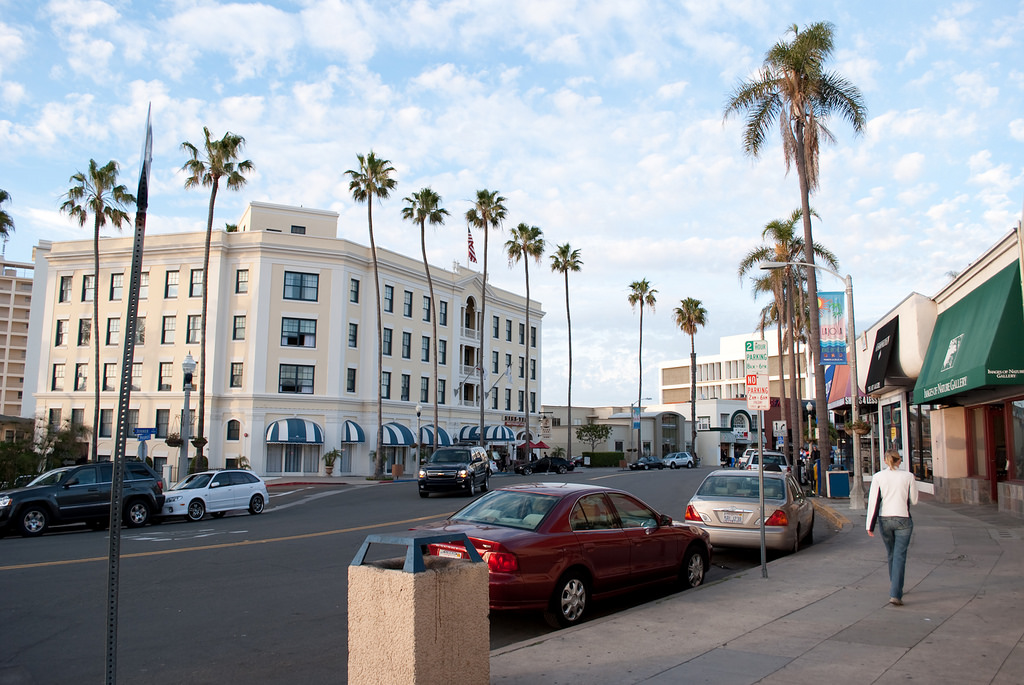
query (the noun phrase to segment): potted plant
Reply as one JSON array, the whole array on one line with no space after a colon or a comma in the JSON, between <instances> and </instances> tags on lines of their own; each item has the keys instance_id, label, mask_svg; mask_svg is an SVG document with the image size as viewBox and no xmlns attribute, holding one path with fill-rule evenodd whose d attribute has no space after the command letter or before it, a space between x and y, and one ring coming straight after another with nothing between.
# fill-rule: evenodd
<instances>
[{"instance_id":1,"label":"potted plant","mask_svg":"<svg viewBox=\"0 0 1024 685\"><path fill-rule=\"evenodd\" d=\"M168 447L175 448L179 448L183 445L183 441L179 433L169 433L165 439L165 443Z\"/></svg>"},{"instance_id":2,"label":"potted plant","mask_svg":"<svg viewBox=\"0 0 1024 685\"><path fill-rule=\"evenodd\" d=\"M335 448L323 455L323 460L324 462L326 475L331 476L333 473L334 467L337 460L342 454L341 449Z\"/></svg>"},{"instance_id":3,"label":"potted plant","mask_svg":"<svg viewBox=\"0 0 1024 685\"><path fill-rule=\"evenodd\" d=\"M849 423L848 428L854 433L858 435L865 435L870 432L871 428L870 424L868 422L861 420L860 420Z\"/></svg>"}]
</instances>

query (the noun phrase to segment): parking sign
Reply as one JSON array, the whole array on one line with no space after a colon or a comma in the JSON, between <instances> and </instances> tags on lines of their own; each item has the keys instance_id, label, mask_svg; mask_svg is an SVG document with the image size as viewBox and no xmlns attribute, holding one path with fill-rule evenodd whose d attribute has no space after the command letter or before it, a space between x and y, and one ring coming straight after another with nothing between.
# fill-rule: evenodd
<instances>
[{"instance_id":1,"label":"parking sign","mask_svg":"<svg viewBox=\"0 0 1024 685\"><path fill-rule=\"evenodd\" d=\"M770 409L770 396L768 376L768 346L767 341L761 340L745 341L745 360L746 394L748 409L758 411Z\"/></svg>"}]
</instances>

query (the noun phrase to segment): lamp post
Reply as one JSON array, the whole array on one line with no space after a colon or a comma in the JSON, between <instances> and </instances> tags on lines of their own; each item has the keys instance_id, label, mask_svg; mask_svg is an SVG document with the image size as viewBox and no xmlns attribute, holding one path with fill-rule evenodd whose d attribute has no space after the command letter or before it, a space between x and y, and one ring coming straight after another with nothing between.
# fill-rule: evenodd
<instances>
[{"instance_id":1,"label":"lamp post","mask_svg":"<svg viewBox=\"0 0 1024 685\"><path fill-rule=\"evenodd\" d=\"M421 461L421 452L422 438L421 434L420 421L422 410L422 404L418 402L415 409L416 419L416 435L417 445L415 455L415 463L412 465L417 469Z\"/></svg>"},{"instance_id":2,"label":"lamp post","mask_svg":"<svg viewBox=\"0 0 1024 685\"><path fill-rule=\"evenodd\" d=\"M643 401L649 401L653 398L647 397L643 398L639 398L636 402L631 403L630 421L633 421L633 408L636 407L636 416L637 448L637 459L640 458L642 450L642 442L641 429L642 423L641 419L642 409L640 405Z\"/></svg>"},{"instance_id":3,"label":"lamp post","mask_svg":"<svg viewBox=\"0 0 1024 685\"><path fill-rule=\"evenodd\" d=\"M181 433L182 443L179 454L178 473L178 482L182 481L188 473L188 446L191 435L190 394L192 387L193 374L196 368L196 362L188 352L182 363L183 377L184 402Z\"/></svg>"},{"instance_id":4,"label":"lamp post","mask_svg":"<svg viewBox=\"0 0 1024 685\"><path fill-rule=\"evenodd\" d=\"M847 355L851 379L852 410L851 414L852 422L859 422L859 384L857 370L856 335L854 317L852 275L844 276L824 265L793 261L795 262L764 262L760 269L771 270L791 266L802 266L824 271L844 281L845 285L845 296L848 320L847 333ZM853 452L854 466L850 505L853 510L864 510L863 480L860 453L860 438L856 436L853 443ZM827 404L824 397L816 397L817 407L825 407ZM821 431L822 416L817 416L818 427ZM825 415L826 429L828 424Z\"/></svg>"}]
</instances>

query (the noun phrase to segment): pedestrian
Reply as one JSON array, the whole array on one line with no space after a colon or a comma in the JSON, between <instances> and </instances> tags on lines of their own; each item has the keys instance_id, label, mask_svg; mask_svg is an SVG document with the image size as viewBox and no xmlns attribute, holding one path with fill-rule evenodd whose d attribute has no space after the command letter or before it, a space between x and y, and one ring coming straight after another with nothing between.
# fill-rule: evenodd
<instances>
[{"instance_id":1,"label":"pedestrian","mask_svg":"<svg viewBox=\"0 0 1024 685\"><path fill-rule=\"evenodd\" d=\"M877 522L887 553L890 584L890 603L897 606L902 605L906 558L913 529L913 524L909 507L918 503L918 491L914 474L899 469L902 458L897 450L891 449L885 452L884 459L887 467L878 471L872 478L868 502L866 525L868 535L874 537L874 529Z\"/></svg>"}]
</instances>

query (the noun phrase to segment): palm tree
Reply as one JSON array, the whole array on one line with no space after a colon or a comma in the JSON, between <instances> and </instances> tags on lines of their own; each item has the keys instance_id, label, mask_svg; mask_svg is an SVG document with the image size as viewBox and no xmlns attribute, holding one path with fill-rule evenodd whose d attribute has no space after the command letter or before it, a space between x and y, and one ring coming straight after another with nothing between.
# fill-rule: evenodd
<instances>
[{"instance_id":1,"label":"palm tree","mask_svg":"<svg viewBox=\"0 0 1024 685\"><path fill-rule=\"evenodd\" d=\"M374 276L376 299L378 395L377 410L377 441L375 455L375 478L382 478L384 461L382 428L383 424L382 400L380 393L383 377L383 371L381 297L378 261L373 230L372 211L373 199L380 201L387 198L397 185L397 180L391 176L396 172L390 161L379 157L371 150L368 155L357 154L359 165L358 169L345 171L350 179L349 189L355 201L367 203L369 236Z\"/></svg>"},{"instance_id":2,"label":"palm tree","mask_svg":"<svg viewBox=\"0 0 1024 685\"><path fill-rule=\"evenodd\" d=\"M6 239L9 234L10 233L14 232L14 224L13 220L6 210L0 209L0 234ZM7 191L0 189L0 207L11 199Z\"/></svg>"},{"instance_id":3,"label":"palm tree","mask_svg":"<svg viewBox=\"0 0 1024 685\"><path fill-rule=\"evenodd\" d=\"M449 215L448 211L441 207L441 197L428 186L402 200L408 205L402 209L402 218L419 224L423 262L428 284L430 313L432 328L432 348L434 385L433 422L431 453L436 449L439 429L438 389L438 343L436 306L432 279L425 244L425 226L428 221L433 226L444 224L444 217Z\"/></svg>"},{"instance_id":4,"label":"palm tree","mask_svg":"<svg viewBox=\"0 0 1024 685\"><path fill-rule=\"evenodd\" d=\"M510 268L522 259L524 266L526 293L525 332L524 341L526 350L524 376L524 398L525 436L524 458L529 458L531 437L530 428L530 394L529 390L530 374L530 286L528 264L530 258L539 263L544 251L545 243L541 229L536 226L530 226L525 223L521 223L510 231L510 238L505 244L505 250L508 257Z\"/></svg>"},{"instance_id":5,"label":"palm tree","mask_svg":"<svg viewBox=\"0 0 1024 685\"><path fill-rule=\"evenodd\" d=\"M674 318L677 325L685 333L691 337L690 369L691 383L690 399L691 409L691 446L695 456L699 456L697 448L695 400L696 396L696 369L695 336L698 328L706 326L707 322L707 311L703 306L701 301L691 297L680 300L680 306L674 309Z\"/></svg>"},{"instance_id":6,"label":"palm tree","mask_svg":"<svg viewBox=\"0 0 1024 685\"><path fill-rule=\"evenodd\" d=\"M483 270L480 305L479 324L481 338L479 363L482 369L486 361L486 296L488 272L488 258L489 228L495 228L499 230L508 213L504 204L505 198L499 195L497 191L477 190L477 197L473 207L466 212L465 217L468 225L482 230L484 235ZM484 425L485 409L484 375L481 370L479 399L480 403L479 434L480 446L485 447L485 429Z\"/></svg>"},{"instance_id":7,"label":"palm tree","mask_svg":"<svg viewBox=\"0 0 1024 685\"><path fill-rule=\"evenodd\" d=\"M743 142L745 153L756 158L764 147L770 130L776 123L780 127L787 173L792 163L796 165L800 189L804 239L804 262L814 264L813 239L811 222L810 195L818 186L819 147L821 138L830 143L835 138L825 123L830 116L837 115L848 121L856 133L862 133L866 125L866 110L860 90L842 76L825 70L823 65L832 55L834 26L826 21L807 25L802 31L795 25L791 26L792 42L779 41L767 51L760 71L752 80L739 84L728 99L724 117L742 111L747 113ZM820 365L820 330L818 308L811 306L809 326L813 366ZM819 417L826 417L827 408L823 372L815 374L816 408ZM819 431L818 448L821 455L829 454L830 441L826 431ZM806 275L809 293L816 297L817 290L815 269L809 268Z\"/></svg>"},{"instance_id":8,"label":"palm tree","mask_svg":"<svg viewBox=\"0 0 1024 685\"><path fill-rule=\"evenodd\" d=\"M201 150L187 140L179 146L189 156L181 170L186 173L184 188L189 189L201 186L210 188L210 193L203 262L199 378L199 402L196 437L193 443L196 447L196 454L192 464L193 471L199 471L203 462L203 448L205 444L205 420L207 353L207 319L208 305L209 263L215 204L221 180L228 190L240 190L246 183L245 175L255 168L250 160L237 161L245 144L245 138L227 131L220 140L212 140L209 129L204 126L203 130L204 138Z\"/></svg>"},{"instance_id":9,"label":"palm tree","mask_svg":"<svg viewBox=\"0 0 1024 685\"><path fill-rule=\"evenodd\" d=\"M630 283L630 292L627 299L632 308L640 307L638 359L639 372L638 383L638 399L637 404L638 412L643 412L640 408L642 401L642 347L643 311L645 306L649 307L653 312L656 302L657 289L652 289L647 279ZM637 457L642 455L640 424L638 420L637 437Z\"/></svg>"},{"instance_id":10,"label":"palm tree","mask_svg":"<svg viewBox=\"0 0 1024 685\"><path fill-rule=\"evenodd\" d=\"M122 226L130 220L125 208L135 203L135 198L124 185L117 183L119 164L112 160L100 168L94 159L90 159L87 173L77 172L68 179L73 184L66 194L60 210L84 227L89 212L94 216L93 275L93 312L92 333L94 344L94 405L93 428L91 432L91 460L98 461L97 437L100 418L100 368L99 301L99 246L100 228L108 223L120 231Z\"/></svg>"},{"instance_id":11,"label":"palm tree","mask_svg":"<svg viewBox=\"0 0 1024 685\"><path fill-rule=\"evenodd\" d=\"M580 249L573 249L568 242L557 247L555 253L550 255L552 272L563 273L565 282L565 289L568 341L567 424L570 428L567 432L568 439L567 458L571 463L572 457L572 403L571 396L572 374L572 353L571 316L569 302L569 272L580 272L583 263L580 257Z\"/></svg>"}]
</instances>

